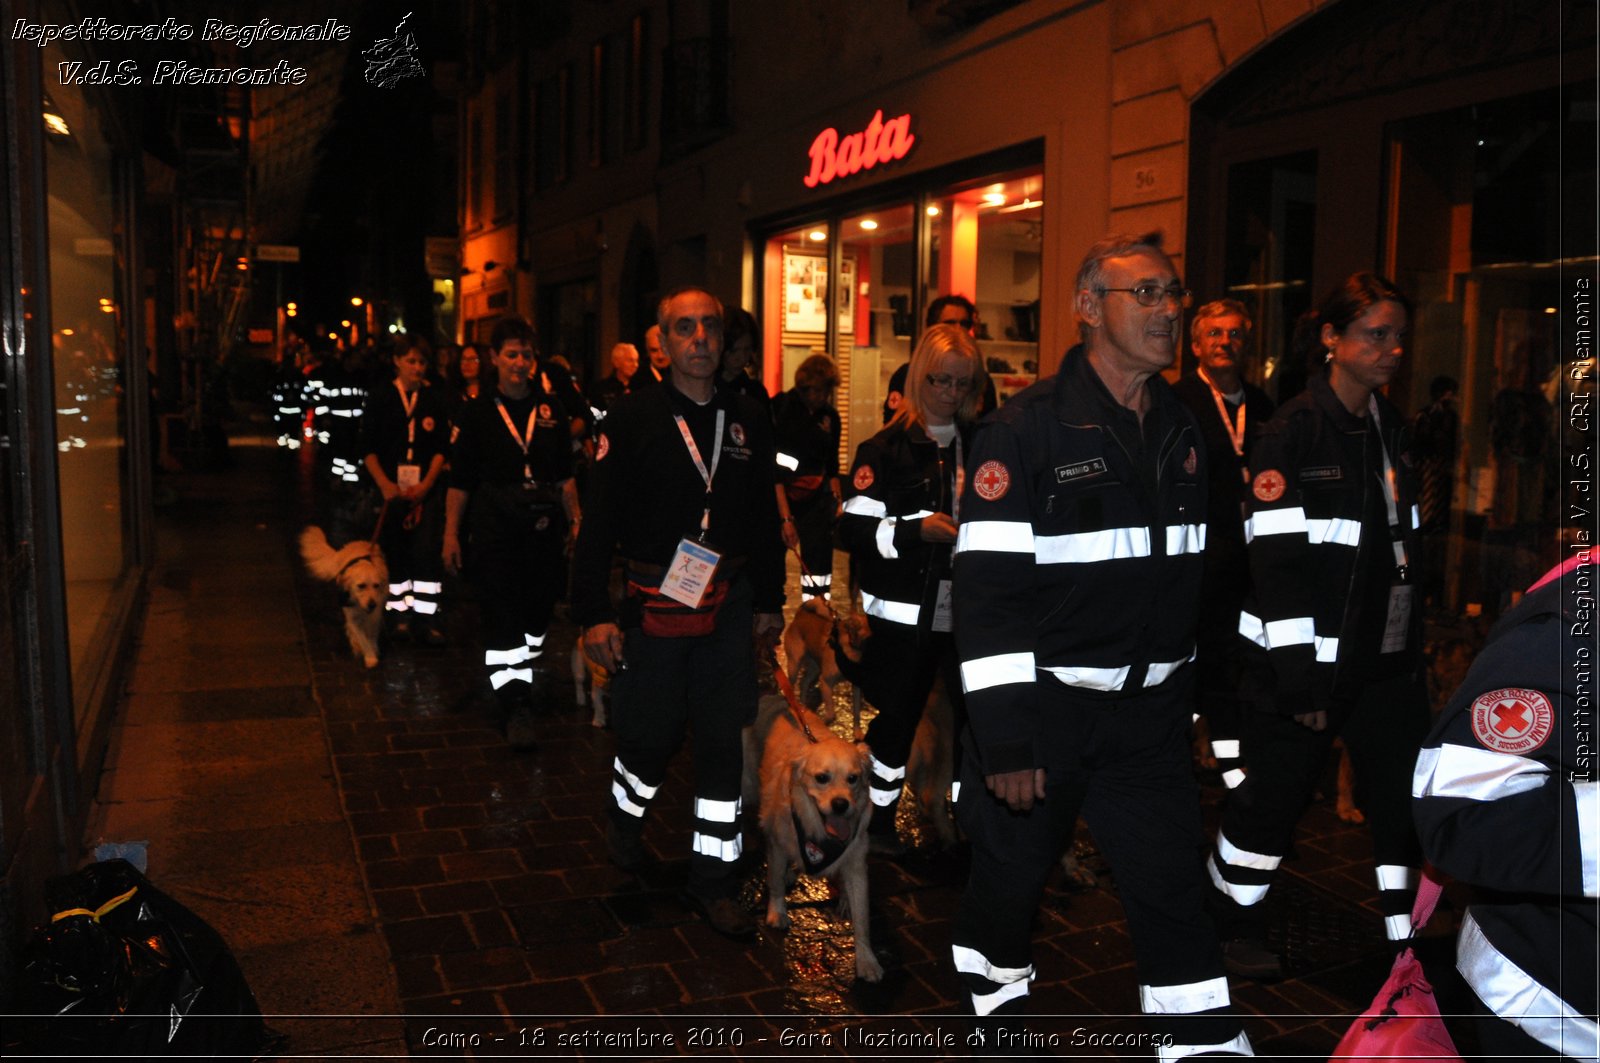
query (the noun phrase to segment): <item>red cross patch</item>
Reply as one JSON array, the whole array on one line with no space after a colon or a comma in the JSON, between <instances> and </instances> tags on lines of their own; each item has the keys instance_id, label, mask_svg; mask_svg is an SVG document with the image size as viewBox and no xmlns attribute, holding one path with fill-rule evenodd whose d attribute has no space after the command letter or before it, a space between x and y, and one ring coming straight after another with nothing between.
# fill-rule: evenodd
<instances>
[{"instance_id":1,"label":"red cross patch","mask_svg":"<svg viewBox=\"0 0 1600 1063\"><path fill-rule=\"evenodd\" d=\"M602 433L599 437L595 457L596 462L604 459L609 451L609 443L607 435Z\"/></svg>"},{"instance_id":2,"label":"red cross patch","mask_svg":"<svg viewBox=\"0 0 1600 1063\"><path fill-rule=\"evenodd\" d=\"M974 491L985 501L996 501L1007 493L1010 483L1009 469L999 460L989 460L982 464L975 473L973 479Z\"/></svg>"},{"instance_id":3,"label":"red cross patch","mask_svg":"<svg viewBox=\"0 0 1600 1063\"><path fill-rule=\"evenodd\" d=\"M433 431L433 417L424 417L422 420L422 430L425 432L429 432Z\"/></svg>"},{"instance_id":4,"label":"red cross patch","mask_svg":"<svg viewBox=\"0 0 1600 1063\"><path fill-rule=\"evenodd\" d=\"M1281 473L1272 469L1268 469L1256 474L1252 486L1252 490L1255 497L1264 502L1273 502L1282 497L1286 488L1286 481Z\"/></svg>"},{"instance_id":5,"label":"red cross patch","mask_svg":"<svg viewBox=\"0 0 1600 1063\"><path fill-rule=\"evenodd\" d=\"M868 465L862 465L856 469L852 481L856 491L864 491L871 487L874 481L874 474L872 468Z\"/></svg>"},{"instance_id":6,"label":"red cross patch","mask_svg":"<svg viewBox=\"0 0 1600 1063\"><path fill-rule=\"evenodd\" d=\"M733 442L737 446L743 446L746 439L745 432L741 424L734 422L729 426L729 435Z\"/></svg>"},{"instance_id":7,"label":"red cross patch","mask_svg":"<svg viewBox=\"0 0 1600 1063\"><path fill-rule=\"evenodd\" d=\"M552 418L552 408L547 404L541 404L539 408L539 417L544 420L548 420Z\"/></svg>"},{"instance_id":8,"label":"red cross patch","mask_svg":"<svg viewBox=\"0 0 1600 1063\"><path fill-rule=\"evenodd\" d=\"M1505 688L1479 695L1472 704L1471 719L1474 736L1484 748L1503 753L1519 755L1538 749L1548 739L1554 728L1554 713L1549 699L1540 691L1521 688Z\"/></svg>"}]
</instances>

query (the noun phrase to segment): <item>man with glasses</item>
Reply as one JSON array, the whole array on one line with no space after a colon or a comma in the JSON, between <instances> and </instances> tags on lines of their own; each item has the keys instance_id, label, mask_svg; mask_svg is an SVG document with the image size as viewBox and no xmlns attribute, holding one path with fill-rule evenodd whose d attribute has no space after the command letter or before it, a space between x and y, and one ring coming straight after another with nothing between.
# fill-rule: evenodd
<instances>
[{"instance_id":1,"label":"man with glasses","mask_svg":"<svg viewBox=\"0 0 1600 1063\"><path fill-rule=\"evenodd\" d=\"M952 294L937 297L929 303L925 316L925 326L930 327L937 324L954 324L976 339L979 319L976 305L964 295ZM883 424L889 423L905 396L909 360L892 373L883 407ZM997 403L993 382L985 375L985 385L980 412L994 408Z\"/></svg>"},{"instance_id":2,"label":"man with glasses","mask_svg":"<svg viewBox=\"0 0 1600 1063\"><path fill-rule=\"evenodd\" d=\"M1211 751L1224 784L1231 790L1243 781L1244 771L1239 740L1239 690L1242 667L1242 643L1237 634L1239 616L1250 585L1250 568L1242 529L1250 479L1248 460L1254 442L1276 409L1267 394L1244 378L1253 324L1245 305L1233 299L1220 299L1196 309L1189 328L1196 367L1175 385L1175 392L1196 417L1209 470L1206 549L1202 582L1196 677L1199 710L1205 720Z\"/></svg>"},{"instance_id":3,"label":"man with glasses","mask_svg":"<svg viewBox=\"0 0 1600 1063\"><path fill-rule=\"evenodd\" d=\"M510 317L497 322L491 337L491 358L496 370L496 388L465 406L452 452L442 559L450 573L462 572L464 517L470 547L467 573L479 591L485 671L502 713L506 737L514 750L534 749L534 709L548 687L549 673L538 666L554 604L562 590L564 544L579 522L578 494L572 475L569 420L572 415L546 373L537 370L536 334L522 318Z\"/></svg>"},{"instance_id":4,"label":"man with glasses","mask_svg":"<svg viewBox=\"0 0 1600 1063\"><path fill-rule=\"evenodd\" d=\"M1108 237L1090 248L1078 272L1075 303L1083 341L1067 353L1058 374L1025 390L981 423L969 457L954 571L956 640L969 716L958 819L972 843L972 873L953 926L953 962L979 1016L1022 1012L1033 976L1030 926L1052 866L1070 838L1080 808L1115 876L1131 932L1149 1037L1164 1061L1200 1054L1248 1055L1251 1048L1231 1003L1216 934L1204 907L1199 796L1189 756L1194 651L1205 527L1206 468L1202 442L1193 418L1159 374L1175 361L1188 293L1161 247L1159 234Z\"/></svg>"}]
</instances>

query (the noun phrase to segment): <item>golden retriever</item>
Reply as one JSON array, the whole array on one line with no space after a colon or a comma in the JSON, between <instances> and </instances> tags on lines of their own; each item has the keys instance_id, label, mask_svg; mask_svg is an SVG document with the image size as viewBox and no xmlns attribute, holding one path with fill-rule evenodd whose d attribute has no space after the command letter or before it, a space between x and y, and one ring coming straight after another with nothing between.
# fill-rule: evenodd
<instances>
[{"instance_id":1,"label":"golden retriever","mask_svg":"<svg viewBox=\"0 0 1600 1063\"><path fill-rule=\"evenodd\" d=\"M611 673L585 653L581 641L571 650L570 665L575 691L575 703L581 707L586 706L591 708L591 725L597 728L607 727L609 692Z\"/></svg>"},{"instance_id":2,"label":"golden retriever","mask_svg":"<svg viewBox=\"0 0 1600 1063\"><path fill-rule=\"evenodd\" d=\"M835 879L843 886L838 911L853 922L857 977L868 982L880 982L884 971L870 944L866 830L873 807L868 794L868 752L865 744L853 744L832 733L814 712L769 698L763 700L765 719L758 717L757 727L768 725L760 767L760 820L766 841L768 865L767 926L785 930L790 924L785 895L799 871ZM797 724L795 712L812 734L810 739Z\"/></svg>"},{"instance_id":3,"label":"golden retriever","mask_svg":"<svg viewBox=\"0 0 1600 1063\"><path fill-rule=\"evenodd\" d=\"M916 798L923 815L929 819L939 846L948 849L958 841L948 799L953 777L954 735L953 708L941 679L935 681L914 736L906 770L906 786Z\"/></svg>"},{"instance_id":4,"label":"golden retriever","mask_svg":"<svg viewBox=\"0 0 1600 1063\"><path fill-rule=\"evenodd\" d=\"M787 674L797 696L809 702L811 687L815 686L819 696L818 715L831 724L836 714L832 699L835 686L844 680L834 647L835 617L827 603L819 599L809 599L802 604L783 634L783 644L788 666ZM851 662L860 662L862 645L870 634L865 615L858 612L837 617L838 644Z\"/></svg>"},{"instance_id":5,"label":"golden retriever","mask_svg":"<svg viewBox=\"0 0 1600 1063\"><path fill-rule=\"evenodd\" d=\"M388 597L388 571L382 551L376 544L361 540L354 541L336 550L330 545L323 530L316 526L308 526L298 538L301 556L310 574L317 579L335 583L342 592L345 630L353 652L370 670L379 662L379 638L384 618L384 607Z\"/></svg>"}]
</instances>

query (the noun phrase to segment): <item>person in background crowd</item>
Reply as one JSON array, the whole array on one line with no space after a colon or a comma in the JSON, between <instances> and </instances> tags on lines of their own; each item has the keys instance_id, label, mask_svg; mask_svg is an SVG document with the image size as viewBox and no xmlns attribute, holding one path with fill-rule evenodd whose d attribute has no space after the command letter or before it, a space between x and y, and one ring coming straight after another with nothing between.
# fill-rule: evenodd
<instances>
[{"instance_id":1,"label":"person in background crowd","mask_svg":"<svg viewBox=\"0 0 1600 1063\"><path fill-rule=\"evenodd\" d=\"M645 349L648 362L633 384L635 388L664 381L670 373L671 363L670 358L662 344L662 334L659 325L653 325L645 332Z\"/></svg>"},{"instance_id":2,"label":"person in background crowd","mask_svg":"<svg viewBox=\"0 0 1600 1063\"><path fill-rule=\"evenodd\" d=\"M1474 891L1458 932L1456 965L1485 1015L1478 1028L1480 1053L1489 1060L1560 1056L1592 1060L1600 1053L1597 905L1600 889L1600 783L1596 783L1591 752L1594 698L1592 612L1594 577L1592 550L1585 549L1546 575L1500 620L1423 744L1412 778L1413 811L1425 855L1438 869Z\"/></svg>"},{"instance_id":3,"label":"person in background crowd","mask_svg":"<svg viewBox=\"0 0 1600 1063\"><path fill-rule=\"evenodd\" d=\"M1418 475L1420 533L1423 537L1425 552L1423 568L1419 581L1425 599L1437 603L1443 600L1444 582L1443 564L1453 498L1454 476L1458 445L1460 419L1455 407L1459 385L1455 378L1447 375L1435 376L1430 385L1430 404L1418 412L1412 422L1412 440Z\"/></svg>"},{"instance_id":4,"label":"person in background crowd","mask_svg":"<svg viewBox=\"0 0 1600 1063\"><path fill-rule=\"evenodd\" d=\"M477 346L468 343L460 349L457 359L446 377L446 395L451 409L451 422L453 426L459 424L459 415L466 404L478 398L482 390L493 387L493 375L491 367L484 365ZM453 430L452 443L455 434Z\"/></svg>"},{"instance_id":5,"label":"person in background crowd","mask_svg":"<svg viewBox=\"0 0 1600 1063\"><path fill-rule=\"evenodd\" d=\"M752 398L770 414L772 401L761 381L760 332L756 320L747 310L732 306L726 313L726 330L721 369L716 386L732 388Z\"/></svg>"},{"instance_id":6,"label":"person in background crowd","mask_svg":"<svg viewBox=\"0 0 1600 1063\"><path fill-rule=\"evenodd\" d=\"M1191 347L1197 367L1178 382L1173 390L1197 418L1209 468L1206 521L1207 531L1197 652L1196 679L1198 709L1205 721L1212 752L1225 785L1230 789L1242 782L1244 769L1240 751L1238 689L1243 660L1237 625L1250 580L1243 525L1249 478L1249 456L1262 426L1271 418L1275 407L1267 394L1244 378L1253 324L1245 305L1229 298L1206 304L1195 311L1191 321Z\"/></svg>"},{"instance_id":7,"label":"person in background crowd","mask_svg":"<svg viewBox=\"0 0 1600 1063\"><path fill-rule=\"evenodd\" d=\"M449 423L445 403L439 391L424 382L432 363L432 352L425 340L401 335L394 345L392 386L375 388L360 419L364 467L381 494L385 508L379 541L389 568L389 601L393 636L403 639L411 636L414 617L419 639L433 646L446 642L438 612L442 583L440 551L443 499L438 488L449 442Z\"/></svg>"},{"instance_id":8,"label":"person in background crowd","mask_svg":"<svg viewBox=\"0 0 1600 1063\"><path fill-rule=\"evenodd\" d=\"M1266 947L1262 903L1327 759L1333 738L1342 736L1355 773L1355 799L1371 826L1380 904L1391 943L1407 938L1422 856L1409 813L1408 780L1429 719L1421 656L1421 617L1414 598L1417 517L1405 420L1380 392L1396 375L1409 327L1411 303L1391 282L1372 273L1354 273L1324 299L1318 310L1327 368L1266 425L1252 455L1250 511L1244 527L1253 579L1238 625L1245 652L1241 722L1249 774L1228 797L1208 867L1230 972L1269 979L1282 973L1278 957Z\"/></svg>"},{"instance_id":9,"label":"person in background crowd","mask_svg":"<svg viewBox=\"0 0 1600 1063\"><path fill-rule=\"evenodd\" d=\"M981 356L969 333L955 325L936 325L925 330L911 358L906 397L887 427L858 447L840 520L840 541L853 558L872 636L863 648L863 691L878 712L865 737L871 751L871 797L876 807L868 832L873 849L891 855L902 851L894 824L913 737L936 677L941 678L954 706L958 732L965 719L953 634L951 555L956 539L963 477L963 457L985 376Z\"/></svg>"},{"instance_id":10,"label":"person in background crowd","mask_svg":"<svg viewBox=\"0 0 1600 1063\"><path fill-rule=\"evenodd\" d=\"M592 388L590 394L594 416L597 424L623 397L631 393L640 362L639 352L632 343L616 343L609 354L613 371Z\"/></svg>"},{"instance_id":11,"label":"person in background crowd","mask_svg":"<svg viewBox=\"0 0 1600 1063\"><path fill-rule=\"evenodd\" d=\"M977 308L971 300L961 295L944 295L934 299L929 303L925 315L925 326L930 327L936 324L955 324L975 338L977 331ZM910 360L895 370L890 380L882 412L884 424L888 423L904 398ZM989 399L986 409L994 408L992 380L986 386L985 396Z\"/></svg>"},{"instance_id":12,"label":"person in background crowd","mask_svg":"<svg viewBox=\"0 0 1600 1063\"><path fill-rule=\"evenodd\" d=\"M798 546L804 569L801 578L802 598L830 599L833 562L833 528L839 507L838 455L843 427L833 401L838 381L837 369L829 356L818 354L807 357L795 371L795 386L773 402L779 472L778 503L784 545L791 550Z\"/></svg>"},{"instance_id":13,"label":"person in background crowd","mask_svg":"<svg viewBox=\"0 0 1600 1063\"><path fill-rule=\"evenodd\" d=\"M572 470L570 415L546 373L537 369L536 337L531 327L518 317L499 320L490 339L497 386L464 407L452 453L443 548L444 563L453 574L465 570L479 592L485 672L503 716L506 737L513 750L530 751L534 748L533 712L548 693L549 673L539 664L554 604L562 592L564 545L577 530L581 513Z\"/></svg>"},{"instance_id":14,"label":"person in background crowd","mask_svg":"<svg viewBox=\"0 0 1600 1063\"><path fill-rule=\"evenodd\" d=\"M753 720L756 702L755 643L781 631L784 571L774 498L772 429L764 414L749 398L715 386L723 342L722 305L704 289L689 288L667 295L658 307L671 364L667 381L621 404L607 417L600 433L574 565L572 611L590 658L611 672L612 722L617 746L607 845L613 863L634 870L650 859L642 839L645 814L666 777L668 764L689 732L693 736L694 811L687 897L716 931L732 937L750 937L756 925L737 900L744 726ZM619 608L611 601L608 582L615 553L624 559L628 591Z\"/></svg>"},{"instance_id":15,"label":"person in background crowd","mask_svg":"<svg viewBox=\"0 0 1600 1063\"><path fill-rule=\"evenodd\" d=\"M1164 1039L1159 1058L1252 1054L1229 994L1196 854L1202 843L1199 795L1189 748L1207 469L1197 424L1160 375L1175 360L1189 294L1160 245L1160 235L1107 237L1090 248L1077 273L1075 306L1084 340L1068 352L1058 374L1023 391L983 421L975 435L961 505L954 580L956 638L969 716L957 817L972 845L971 874L952 927L954 966L980 1017L1022 1012L1033 976L1030 930L1048 875L1071 835L1080 807L1114 874L1131 933L1146 1028Z\"/></svg>"}]
</instances>

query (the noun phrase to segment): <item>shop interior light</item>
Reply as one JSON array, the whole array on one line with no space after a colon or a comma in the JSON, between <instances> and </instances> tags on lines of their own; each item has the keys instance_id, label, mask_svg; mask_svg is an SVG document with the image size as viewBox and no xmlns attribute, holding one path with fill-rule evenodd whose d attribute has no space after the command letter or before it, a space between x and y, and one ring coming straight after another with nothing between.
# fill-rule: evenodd
<instances>
[{"instance_id":1,"label":"shop interior light","mask_svg":"<svg viewBox=\"0 0 1600 1063\"><path fill-rule=\"evenodd\" d=\"M941 208L936 205L929 205L926 209L926 214L931 217L938 217L941 213Z\"/></svg>"},{"instance_id":2,"label":"shop interior light","mask_svg":"<svg viewBox=\"0 0 1600 1063\"><path fill-rule=\"evenodd\" d=\"M867 231L871 231L875 230L879 227L879 223L874 219L867 218L860 221L860 228Z\"/></svg>"},{"instance_id":3,"label":"shop interior light","mask_svg":"<svg viewBox=\"0 0 1600 1063\"><path fill-rule=\"evenodd\" d=\"M1006 202L1006 197L1004 193L996 191L986 192L982 197L983 202L991 206L1003 206Z\"/></svg>"},{"instance_id":4,"label":"shop interior light","mask_svg":"<svg viewBox=\"0 0 1600 1063\"><path fill-rule=\"evenodd\" d=\"M1543 309L1545 314L1553 314L1557 313L1557 307L1550 306Z\"/></svg>"},{"instance_id":5,"label":"shop interior light","mask_svg":"<svg viewBox=\"0 0 1600 1063\"><path fill-rule=\"evenodd\" d=\"M60 331L61 335L70 337L75 334L73 328L62 328Z\"/></svg>"},{"instance_id":6,"label":"shop interior light","mask_svg":"<svg viewBox=\"0 0 1600 1063\"><path fill-rule=\"evenodd\" d=\"M115 306L108 301L102 303L100 307L100 311L107 313L115 313Z\"/></svg>"},{"instance_id":7,"label":"shop interior light","mask_svg":"<svg viewBox=\"0 0 1600 1063\"><path fill-rule=\"evenodd\" d=\"M47 111L42 116L45 125L50 132L63 136L71 136L71 130L64 118L58 114Z\"/></svg>"},{"instance_id":8,"label":"shop interior light","mask_svg":"<svg viewBox=\"0 0 1600 1063\"><path fill-rule=\"evenodd\" d=\"M821 230L813 230L808 233L808 238L814 242L822 242L827 239L827 235L825 231Z\"/></svg>"}]
</instances>

